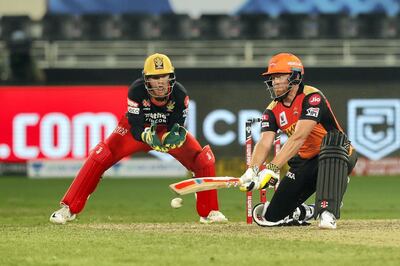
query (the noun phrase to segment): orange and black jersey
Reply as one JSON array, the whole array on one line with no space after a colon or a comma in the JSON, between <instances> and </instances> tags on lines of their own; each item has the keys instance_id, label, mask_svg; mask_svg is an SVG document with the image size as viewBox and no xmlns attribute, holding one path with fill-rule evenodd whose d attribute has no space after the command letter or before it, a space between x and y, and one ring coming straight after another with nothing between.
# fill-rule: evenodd
<instances>
[{"instance_id":1,"label":"orange and black jersey","mask_svg":"<svg viewBox=\"0 0 400 266\"><path fill-rule=\"evenodd\" d=\"M169 132L173 124L177 123L183 126L187 115L189 100L185 88L178 82L176 82L166 104L162 105L158 105L157 102L151 100L144 83L143 77L134 81L130 88L129 86L127 103L128 102L126 117L127 116L131 129L131 133L135 139L141 141L141 134L145 127L149 126L153 123L157 123L158 127L166 127Z\"/></svg>"},{"instance_id":2,"label":"orange and black jersey","mask_svg":"<svg viewBox=\"0 0 400 266\"><path fill-rule=\"evenodd\" d=\"M298 120L313 120L317 122L317 124L311 132L298 152L299 156L306 159L316 156L319 152L322 139L328 131L335 129L343 131L335 117L328 101L322 93L322 92L315 88L307 85L300 84L298 92L290 106L285 106L281 101L275 101L271 102L263 114L261 126L261 132L270 131L277 132L278 128L290 137L293 134Z\"/></svg>"}]
</instances>

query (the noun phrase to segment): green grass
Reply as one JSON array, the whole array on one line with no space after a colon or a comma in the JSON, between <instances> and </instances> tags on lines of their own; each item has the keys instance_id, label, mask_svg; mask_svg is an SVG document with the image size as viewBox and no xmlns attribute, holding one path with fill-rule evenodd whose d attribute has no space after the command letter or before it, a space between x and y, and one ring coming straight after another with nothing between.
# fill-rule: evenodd
<instances>
[{"instance_id":1,"label":"green grass","mask_svg":"<svg viewBox=\"0 0 400 266\"><path fill-rule=\"evenodd\" d=\"M77 220L65 226L59 226L48 223L49 216L58 206L59 201L72 179L53 180L33 180L22 178L0 178L0 265L229 265L251 265L257 263L275 265L400 265L400 177L353 177L345 197L345 201L338 227L336 231L324 231L318 229L315 222L308 227L263 228L245 224L245 195L234 189L220 190L220 208L231 222L224 225L199 225L193 195L183 196L184 206L179 209L172 209L169 204L174 195L168 190L168 184L177 180L165 179L104 179Z\"/></svg>"}]
</instances>

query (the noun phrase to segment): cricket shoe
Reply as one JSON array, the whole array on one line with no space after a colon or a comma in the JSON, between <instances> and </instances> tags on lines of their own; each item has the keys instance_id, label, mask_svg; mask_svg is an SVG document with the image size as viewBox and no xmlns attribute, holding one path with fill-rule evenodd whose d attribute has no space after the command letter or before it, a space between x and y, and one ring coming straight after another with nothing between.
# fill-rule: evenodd
<instances>
[{"instance_id":1,"label":"cricket shoe","mask_svg":"<svg viewBox=\"0 0 400 266\"><path fill-rule=\"evenodd\" d=\"M64 205L63 204L62 208L52 213L52 214L50 217L50 222L57 224L65 224L70 221L74 220L76 217L76 215L71 213L68 206Z\"/></svg>"},{"instance_id":2,"label":"cricket shoe","mask_svg":"<svg viewBox=\"0 0 400 266\"><path fill-rule=\"evenodd\" d=\"M213 210L211 210L207 217L200 217L200 223L204 224L219 223L224 223L228 222L228 219L219 211Z\"/></svg>"},{"instance_id":3,"label":"cricket shoe","mask_svg":"<svg viewBox=\"0 0 400 266\"><path fill-rule=\"evenodd\" d=\"M319 228L324 229L336 229L336 219L334 215L328 211L324 210L320 215L319 219Z\"/></svg>"},{"instance_id":4,"label":"cricket shoe","mask_svg":"<svg viewBox=\"0 0 400 266\"><path fill-rule=\"evenodd\" d=\"M266 220L265 215L267 211L268 205L269 207L270 202L265 202L267 203L260 203L258 204L253 208L252 215L254 221L257 225L265 227L288 226L292 226L309 225L308 223L304 222L300 222L296 220L295 220L290 216L285 217L285 218L275 222L273 222Z\"/></svg>"},{"instance_id":5,"label":"cricket shoe","mask_svg":"<svg viewBox=\"0 0 400 266\"><path fill-rule=\"evenodd\" d=\"M303 202L302 207L303 207L305 212L305 216L303 220L305 222L313 218L314 216L315 210L315 206L314 204L310 204L308 205L304 203Z\"/></svg>"}]
</instances>

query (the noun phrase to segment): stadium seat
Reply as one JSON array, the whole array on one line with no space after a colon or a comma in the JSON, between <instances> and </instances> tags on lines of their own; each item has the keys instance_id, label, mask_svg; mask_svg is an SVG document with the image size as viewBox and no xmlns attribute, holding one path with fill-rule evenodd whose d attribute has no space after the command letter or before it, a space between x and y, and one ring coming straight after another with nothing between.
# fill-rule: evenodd
<instances>
[{"instance_id":1,"label":"stadium seat","mask_svg":"<svg viewBox=\"0 0 400 266\"><path fill-rule=\"evenodd\" d=\"M26 35L30 37L31 36L30 27L32 22L29 16L23 15L19 16L2 16L1 19L1 39L6 40L10 40L11 37L13 33L17 31L21 31Z\"/></svg>"},{"instance_id":2,"label":"stadium seat","mask_svg":"<svg viewBox=\"0 0 400 266\"><path fill-rule=\"evenodd\" d=\"M281 30L280 37L286 39L308 39L317 38L319 35L319 26L318 21L316 16L305 14L293 14L283 13L279 17L281 24Z\"/></svg>"},{"instance_id":3,"label":"stadium seat","mask_svg":"<svg viewBox=\"0 0 400 266\"><path fill-rule=\"evenodd\" d=\"M357 19L353 17L343 14L321 14L318 16L319 32L319 38L332 39L355 38L357 38L359 34L359 27Z\"/></svg>"},{"instance_id":4,"label":"stadium seat","mask_svg":"<svg viewBox=\"0 0 400 266\"><path fill-rule=\"evenodd\" d=\"M121 20L120 24L121 30L121 39L132 40L142 40L157 39L160 35L160 30L157 24L157 18L153 15L146 14L142 13L127 13L121 15Z\"/></svg>"},{"instance_id":5,"label":"stadium seat","mask_svg":"<svg viewBox=\"0 0 400 266\"><path fill-rule=\"evenodd\" d=\"M82 38L90 40L108 40L119 39L121 36L121 34L119 17L114 15L108 14L85 14L81 16L82 26Z\"/></svg>"},{"instance_id":6,"label":"stadium seat","mask_svg":"<svg viewBox=\"0 0 400 266\"><path fill-rule=\"evenodd\" d=\"M280 31L281 27L278 19L272 18L265 14L241 14L239 18L240 18L240 37L243 39L276 39L280 35Z\"/></svg>"},{"instance_id":7,"label":"stadium seat","mask_svg":"<svg viewBox=\"0 0 400 266\"><path fill-rule=\"evenodd\" d=\"M232 23L232 19L229 15L221 14L202 14L199 20L200 38L208 40L219 39L229 39L234 38L236 34L231 30L233 30Z\"/></svg>"},{"instance_id":8,"label":"stadium seat","mask_svg":"<svg viewBox=\"0 0 400 266\"><path fill-rule=\"evenodd\" d=\"M375 38L396 38L398 35L398 22L396 17L389 17L384 13L371 13L367 14L362 14L358 15L357 19L359 22L360 37L377 39Z\"/></svg>"},{"instance_id":9,"label":"stadium seat","mask_svg":"<svg viewBox=\"0 0 400 266\"><path fill-rule=\"evenodd\" d=\"M194 27L193 22L190 17L186 14L162 14L159 21L160 33L160 39L167 39L171 40L176 39L184 39L182 40L194 38L196 34Z\"/></svg>"},{"instance_id":10,"label":"stadium seat","mask_svg":"<svg viewBox=\"0 0 400 266\"><path fill-rule=\"evenodd\" d=\"M82 25L81 18L78 16L62 14L47 14L42 18L43 29L43 33L42 38L50 41L57 40L78 40L82 38Z\"/></svg>"}]
</instances>

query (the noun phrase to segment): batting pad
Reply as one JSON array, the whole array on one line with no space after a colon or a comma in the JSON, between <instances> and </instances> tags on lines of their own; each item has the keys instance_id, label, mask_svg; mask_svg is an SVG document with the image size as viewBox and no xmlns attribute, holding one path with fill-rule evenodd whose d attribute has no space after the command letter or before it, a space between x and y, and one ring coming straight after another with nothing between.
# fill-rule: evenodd
<instances>
[{"instance_id":1,"label":"batting pad","mask_svg":"<svg viewBox=\"0 0 400 266\"><path fill-rule=\"evenodd\" d=\"M335 130L329 132L323 139L321 146L321 151L319 157L315 205L315 218L326 209L337 217L335 218L340 218L340 206L347 187L348 164L349 158L346 146L348 143L347 137L340 131Z\"/></svg>"}]
</instances>

